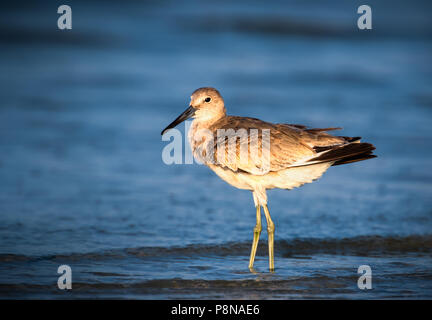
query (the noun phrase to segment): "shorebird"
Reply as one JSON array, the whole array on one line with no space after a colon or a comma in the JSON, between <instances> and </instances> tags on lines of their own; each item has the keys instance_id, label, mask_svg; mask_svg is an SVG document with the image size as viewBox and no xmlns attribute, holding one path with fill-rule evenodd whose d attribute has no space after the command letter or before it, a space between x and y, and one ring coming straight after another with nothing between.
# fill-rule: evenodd
<instances>
[{"instance_id":1,"label":"shorebird","mask_svg":"<svg viewBox=\"0 0 432 320\"><path fill-rule=\"evenodd\" d=\"M207 165L211 169L222 179L234 187L252 191L253 198L256 209L256 224L253 230L253 239L249 262L249 268L252 272L259 238L262 230L261 217L261 207L263 207L267 224L268 237L269 265L270 272L274 272L274 236L275 226L268 211L266 190L275 188L292 189L317 180L330 166L350 163L377 157L371 153L375 148L372 144L360 142L360 137L335 136L326 132L342 128L309 128L303 125L291 124L275 124L249 117L227 116L224 101L221 95L216 89L209 87L196 89L192 94L189 107L160 133L162 134L189 118L193 118L188 134L189 143L196 160ZM240 130L250 133L245 139L237 139L237 135ZM257 154L251 155L253 144L261 148ZM248 150L246 158L241 159L240 150ZM264 146L268 152L267 161L263 161ZM252 134L253 130L263 131L261 136ZM226 148L226 142L234 144L234 148Z\"/></svg>"}]
</instances>

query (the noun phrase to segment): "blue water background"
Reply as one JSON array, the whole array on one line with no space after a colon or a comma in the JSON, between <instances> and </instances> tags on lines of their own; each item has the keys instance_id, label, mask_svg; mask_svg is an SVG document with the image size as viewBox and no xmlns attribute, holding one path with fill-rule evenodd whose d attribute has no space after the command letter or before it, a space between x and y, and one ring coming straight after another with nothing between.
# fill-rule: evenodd
<instances>
[{"instance_id":1,"label":"blue water background","mask_svg":"<svg viewBox=\"0 0 432 320\"><path fill-rule=\"evenodd\" d=\"M17 1L0 10L0 298L244 298L248 299L325 298L432 298L432 78L431 3L427 1L373 1L373 29L360 31L357 27L359 1L270 1L176 1L114 2L69 1L73 11L73 30L57 30L57 2L29 3ZM276 273L268 273L266 231L262 235L254 274L247 269L255 212L250 192L232 188L201 164L165 165L160 155L168 142L161 141L160 131L188 106L191 92L201 86L212 86L221 90L229 114L254 117L273 122L297 123L315 127L343 126L340 135L359 136L376 146L377 159L329 169L319 181L291 191L269 191L269 208L276 226ZM73 271L73 290L64 292L57 288L57 267L68 263ZM373 290L357 289L357 267L366 264L373 269Z\"/></svg>"}]
</instances>

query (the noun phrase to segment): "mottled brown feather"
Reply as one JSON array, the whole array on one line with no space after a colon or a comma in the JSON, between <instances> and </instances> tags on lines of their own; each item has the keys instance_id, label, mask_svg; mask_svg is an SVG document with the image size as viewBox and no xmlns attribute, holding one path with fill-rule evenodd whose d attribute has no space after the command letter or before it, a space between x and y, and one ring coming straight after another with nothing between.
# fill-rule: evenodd
<instances>
[{"instance_id":1,"label":"mottled brown feather","mask_svg":"<svg viewBox=\"0 0 432 320\"><path fill-rule=\"evenodd\" d=\"M232 129L237 132L240 129L245 129L249 133L251 129L258 129L258 158L251 157L248 151L249 158L245 161L240 161L239 157L241 146L242 141L237 139L236 144L236 148L225 147L226 157L218 158L217 163L222 166L236 171L240 169L247 172L255 174L259 174L263 166L261 159L259 159L262 155L262 130L266 129L270 130L270 171L277 171L287 167L301 159L315 155L316 153L312 148L303 142L298 130L290 127L284 127L257 119L253 118L230 116L226 116L216 122L209 128L213 133L215 139L214 148L215 146L214 155L217 155L217 146L224 142L227 143L229 139L225 136L217 138L217 130L222 129L227 130ZM251 146L251 137L249 136L247 140L249 151ZM230 155L229 150L237 152L235 155ZM236 159L236 161L229 161L230 157Z\"/></svg>"},{"instance_id":2,"label":"mottled brown feather","mask_svg":"<svg viewBox=\"0 0 432 320\"><path fill-rule=\"evenodd\" d=\"M330 135L326 131L340 129L338 128L323 128L309 129L305 126L285 124L274 124L254 118L231 116L226 116L212 124L209 128L215 138L214 143L213 158L216 164L234 171L240 170L246 172L257 175L262 174L263 165L261 157L262 139L262 129L270 129L270 166L269 171L278 171L294 165L306 165L319 162L337 161L345 157L358 155L361 148L349 148L340 154L337 152L326 156L327 153L335 152L333 150L357 141L360 138L342 137ZM248 138L245 142L236 138L236 148L229 148L227 142L232 135L217 137L217 129L222 129L227 130L232 129L236 132L240 129L245 129L248 133ZM248 159L240 159L239 155L242 147L248 148L249 152L251 146L250 129L259 129L258 140L258 157L251 157L248 151ZM216 157L217 153L217 146L225 142L225 157ZM235 152L235 154L230 154L230 151ZM243 146L246 142L249 146ZM357 153L352 150L357 150Z\"/></svg>"}]
</instances>

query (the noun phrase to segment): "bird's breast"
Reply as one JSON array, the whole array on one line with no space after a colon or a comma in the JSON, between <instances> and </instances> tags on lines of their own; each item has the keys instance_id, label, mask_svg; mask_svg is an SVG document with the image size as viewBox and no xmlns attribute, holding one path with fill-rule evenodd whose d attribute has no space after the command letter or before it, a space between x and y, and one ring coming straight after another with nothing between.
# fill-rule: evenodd
<instances>
[{"instance_id":1,"label":"bird's breast","mask_svg":"<svg viewBox=\"0 0 432 320\"><path fill-rule=\"evenodd\" d=\"M214 149L213 150L214 143L214 135L212 131L208 129L208 126L204 123L199 122L194 120L191 125L188 134L188 139L193 155L197 162L206 164L214 162L214 155L213 157Z\"/></svg>"}]
</instances>

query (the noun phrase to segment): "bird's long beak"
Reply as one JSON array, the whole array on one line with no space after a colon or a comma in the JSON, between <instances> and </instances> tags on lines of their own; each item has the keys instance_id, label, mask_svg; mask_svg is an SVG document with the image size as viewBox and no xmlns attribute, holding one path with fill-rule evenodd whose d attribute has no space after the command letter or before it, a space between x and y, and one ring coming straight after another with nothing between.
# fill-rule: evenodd
<instances>
[{"instance_id":1,"label":"bird's long beak","mask_svg":"<svg viewBox=\"0 0 432 320\"><path fill-rule=\"evenodd\" d=\"M161 132L161 136L162 135L167 131L172 128L173 128L182 122L190 118L194 115L196 109L191 106L190 106L181 114L170 124Z\"/></svg>"}]
</instances>

